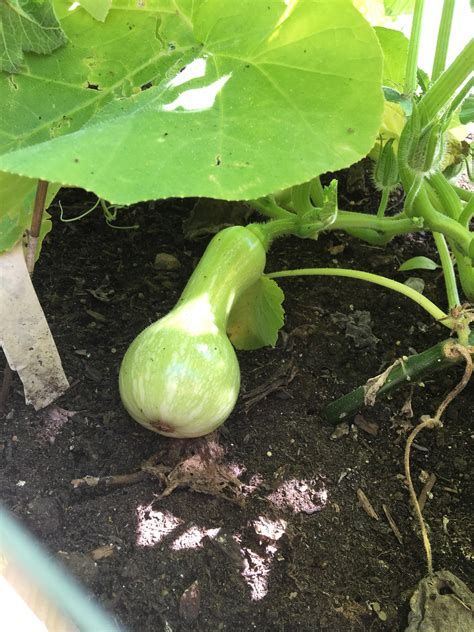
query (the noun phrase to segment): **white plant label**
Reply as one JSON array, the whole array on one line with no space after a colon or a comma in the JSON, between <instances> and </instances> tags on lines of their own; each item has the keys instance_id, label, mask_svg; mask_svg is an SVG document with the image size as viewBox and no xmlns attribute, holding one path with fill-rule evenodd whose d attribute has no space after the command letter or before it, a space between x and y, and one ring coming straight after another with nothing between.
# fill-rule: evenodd
<instances>
[{"instance_id":1,"label":"white plant label","mask_svg":"<svg viewBox=\"0 0 474 632\"><path fill-rule=\"evenodd\" d=\"M11 251L0 254L0 342L10 367L18 373L23 384L26 403L31 404L38 410L47 406L65 392L69 386L56 346L27 269L21 241Z\"/></svg>"}]
</instances>

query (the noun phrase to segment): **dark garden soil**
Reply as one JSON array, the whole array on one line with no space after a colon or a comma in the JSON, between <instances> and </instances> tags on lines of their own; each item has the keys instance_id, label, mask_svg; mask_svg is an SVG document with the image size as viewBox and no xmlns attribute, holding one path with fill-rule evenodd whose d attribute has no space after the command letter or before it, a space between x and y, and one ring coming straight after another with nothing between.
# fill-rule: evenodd
<instances>
[{"instance_id":1,"label":"dark garden soil","mask_svg":"<svg viewBox=\"0 0 474 632\"><path fill-rule=\"evenodd\" d=\"M432 413L463 373L456 367L363 412L336 429L323 420L323 407L387 367L395 358L417 352L446 337L446 330L407 299L378 287L347 279L307 278L284 280L286 322L276 348L240 353L242 387L238 405L218 435L230 481L210 495L181 487L162 498L163 482L149 478L124 486L73 487L70 481L86 476L103 477L134 472L154 453L168 466L188 456L197 459L204 443L177 442L148 432L129 418L121 405L116 382L120 361L131 340L146 326L172 308L207 242L185 240L182 225L194 204L170 200L121 212L118 223L140 225L140 230L112 230L98 211L71 225L56 221L35 272L35 284L72 387L52 408L37 412L24 404L21 383L15 378L6 411L0 415L3 454L2 495L4 503L35 533L53 555L59 555L105 607L131 631L327 631L404 630L410 593L426 572L423 548L410 510L403 470L405 436L423 413ZM423 510L430 529L436 568L446 568L469 584L469 537L473 523L469 452L474 408L473 389L468 387L448 409L443 429L423 432L414 444L412 470L418 494L432 473L437 478ZM385 249L369 246L341 234L329 234L316 241L280 240L270 253L267 269L338 265L363 269L406 281L409 274L397 273L398 266L408 257L427 253L424 235L396 239ZM68 215L79 214L94 200L76 190L59 195ZM437 272L411 272L424 279L426 294L444 306L442 279ZM153 265L158 252L173 255L179 263L178 269L162 270ZM366 189L357 182L349 194L355 208L369 204ZM359 489L367 496L379 518L370 517L361 505ZM399 542L386 517L383 506L389 510L402 536ZM411 394L412 418L404 405ZM240 477L240 490L231 476Z\"/></svg>"}]
</instances>

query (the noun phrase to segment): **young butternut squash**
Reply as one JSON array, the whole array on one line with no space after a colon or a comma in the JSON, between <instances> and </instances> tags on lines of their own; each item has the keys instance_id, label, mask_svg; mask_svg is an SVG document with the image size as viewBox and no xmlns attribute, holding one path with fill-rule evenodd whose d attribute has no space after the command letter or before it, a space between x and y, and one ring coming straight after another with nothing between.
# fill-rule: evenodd
<instances>
[{"instance_id":1,"label":"young butternut squash","mask_svg":"<svg viewBox=\"0 0 474 632\"><path fill-rule=\"evenodd\" d=\"M202 436L214 430L224 422L234 408L240 386L240 370L236 355L226 333L227 320L233 304L241 294L261 277L266 263L266 251L259 237L249 228L234 226L221 231L211 241L173 310L139 334L126 352L120 370L119 385L122 401L129 414L138 422L149 429L169 437L186 438Z\"/></svg>"}]
</instances>

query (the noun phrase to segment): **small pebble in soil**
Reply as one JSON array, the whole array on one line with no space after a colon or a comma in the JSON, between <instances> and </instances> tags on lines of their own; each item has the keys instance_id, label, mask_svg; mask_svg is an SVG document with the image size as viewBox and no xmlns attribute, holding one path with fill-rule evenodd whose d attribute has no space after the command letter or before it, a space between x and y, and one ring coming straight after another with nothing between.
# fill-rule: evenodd
<instances>
[{"instance_id":1,"label":"small pebble in soil","mask_svg":"<svg viewBox=\"0 0 474 632\"><path fill-rule=\"evenodd\" d=\"M349 424L346 422L342 422L336 426L334 432L330 435L331 440L337 440L348 435L349 435L350 429Z\"/></svg>"},{"instance_id":2,"label":"small pebble in soil","mask_svg":"<svg viewBox=\"0 0 474 632\"><path fill-rule=\"evenodd\" d=\"M201 596L199 583L197 579L185 590L181 596L179 603L179 613L181 618L188 622L192 622L198 617L200 612Z\"/></svg>"},{"instance_id":3,"label":"small pebble in soil","mask_svg":"<svg viewBox=\"0 0 474 632\"><path fill-rule=\"evenodd\" d=\"M461 457L455 457L453 460L453 464L456 471L463 473L467 472L468 468L468 464L467 460Z\"/></svg>"},{"instance_id":4,"label":"small pebble in soil","mask_svg":"<svg viewBox=\"0 0 474 632\"><path fill-rule=\"evenodd\" d=\"M164 270L168 271L175 270L179 269L181 265L178 259L174 256L170 254L164 253L158 253L155 258L154 267L159 270Z\"/></svg>"},{"instance_id":5,"label":"small pebble in soil","mask_svg":"<svg viewBox=\"0 0 474 632\"><path fill-rule=\"evenodd\" d=\"M122 567L121 575L123 578L132 579L138 577L140 574L140 570L138 564L132 559Z\"/></svg>"},{"instance_id":6,"label":"small pebble in soil","mask_svg":"<svg viewBox=\"0 0 474 632\"><path fill-rule=\"evenodd\" d=\"M79 552L69 552L59 551L58 554L59 559L68 567L72 574L89 586L93 585L98 576L98 565L89 555Z\"/></svg>"},{"instance_id":7,"label":"small pebble in soil","mask_svg":"<svg viewBox=\"0 0 474 632\"><path fill-rule=\"evenodd\" d=\"M29 527L37 533L46 536L54 533L61 529L63 521L63 516L59 505L55 498L49 497L38 497L27 504L27 519Z\"/></svg>"}]
</instances>

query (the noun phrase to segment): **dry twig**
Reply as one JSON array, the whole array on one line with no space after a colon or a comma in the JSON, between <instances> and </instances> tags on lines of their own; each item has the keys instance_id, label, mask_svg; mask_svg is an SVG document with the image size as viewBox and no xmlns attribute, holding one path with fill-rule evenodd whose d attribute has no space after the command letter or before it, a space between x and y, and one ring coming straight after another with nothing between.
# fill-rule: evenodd
<instances>
[{"instance_id":1,"label":"dry twig","mask_svg":"<svg viewBox=\"0 0 474 632\"><path fill-rule=\"evenodd\" d=\"M420 494L418 500L419 506L422 513L425 505L428 495L431 491L437 479L435 474L431 473Z\"/></svg>"},{"instance_id":2,"label":"dry twig","mask_svg":"<svg viewBox=\"0 0 474 632\"><path fill-rule=\"evenodd\" d=\"M370 517L376 520L379 520L379 517L372 505L363 491L359 487L356 492L360 503L362 507Z\"/></svg>"},{"instance_id":3,"label":"dry twig","mask_svg":"<svg viewBox=\"0 0 474 632\"><path fill-rule=\"evenodd\" d=\"M387 505L383 504L382 506L386 517L393 532L400 544L403 544L403 541L401 533L398 528L391 514Z\"/></svg>"}]
</instances>

